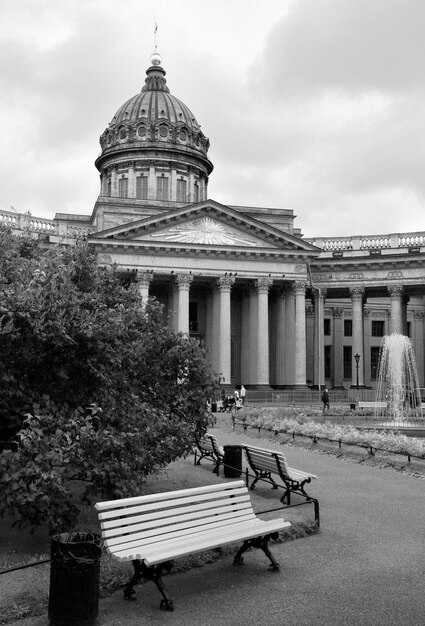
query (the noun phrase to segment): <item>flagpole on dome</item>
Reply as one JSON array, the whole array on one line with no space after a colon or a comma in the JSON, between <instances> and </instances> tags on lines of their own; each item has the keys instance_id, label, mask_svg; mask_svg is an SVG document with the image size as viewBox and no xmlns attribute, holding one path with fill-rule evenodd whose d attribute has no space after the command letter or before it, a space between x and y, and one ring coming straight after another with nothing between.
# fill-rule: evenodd
<instances>
[{"instance_id":1,"label":"flagpole on dome","mask_svg":"<svg viewBox=\"0 0 425 626\"><path fill-rule=\"evenodd\" d=\"M161 55L159 54L157 50L158 46L158 38L157 34L158 30L158 25L156 21L155 20L154 27L154 51L152 55L151 56L151 61L152 65L156 66L161 65L162 59Z\"/></svg>"}]
</instances>

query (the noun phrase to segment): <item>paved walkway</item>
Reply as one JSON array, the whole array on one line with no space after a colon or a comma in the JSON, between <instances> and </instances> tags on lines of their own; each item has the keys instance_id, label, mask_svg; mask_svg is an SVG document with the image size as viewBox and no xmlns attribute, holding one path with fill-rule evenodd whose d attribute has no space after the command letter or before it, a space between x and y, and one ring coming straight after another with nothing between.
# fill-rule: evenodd
<instances>
[{"instance_id":1,"label":"paved walkway","mask_svg":"<svg viewBox=\"0 0 425 626\"><path fill-rule=\"evenodd\" d=\"M257 625L296 626L306 625L421 626L425 621L425 558L425 480L388 470L370 467L305 450L284 446L289 465L318 474L318 479L308 490L320 500L321 530L318 535L271 547L281 566L280 573L269 573L267 560L260 550L247 553L244 567L234 567L229 557L202 568L166 577L167 587L175 602L175 611L171 613L159 611L160 596L155 586L150 582L137 588L137 603L124 602L121 591L100 602L99 626L170 624L177 626ZM231 431L230 416L222 416L213 431L221 444L239 443L255 435L253 431L237 433ZM212 479L211 464L192 469L202 481L208 482ZM312 507L299 507L284 515L289 519L296 513L312 517ZM264 482L254 494L271 498L271 490ZM19 622L24 626L41 626L47 620L36 619ZM266 447L279 449L278 445L268 442ZM185 462L193 464L193 456Z\"/></svg>"}]
</instances>

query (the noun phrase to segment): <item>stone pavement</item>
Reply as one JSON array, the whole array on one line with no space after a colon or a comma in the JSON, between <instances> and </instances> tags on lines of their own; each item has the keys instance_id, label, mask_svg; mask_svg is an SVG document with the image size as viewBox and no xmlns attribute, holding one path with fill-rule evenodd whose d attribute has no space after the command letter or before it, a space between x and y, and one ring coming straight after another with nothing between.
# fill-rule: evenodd
<instances>
[{"instance_id":1,"label":"stone pavement","mask_svg":"<svg viewBox=\"0 0 425 626\"><path fill-rule=\"evenodd\" d=\"M176 610L171 613L159 611L160 594L151 582L136 587L137 602L124 602L121 590L100 602L99 626L170 624L174 626L216 626L219 622L231 626L254 625L299 626L303 625L336 626L350 625L399 626L421 626L425 621L425 597L424 590L425 568L424 552L425 538L425 481L417 477L401 474L389 469L380 469L293 447L283 446L290 465L317 474L318 478L308 490L320 500L321 532L310 537L272 546L273 553L281 565L279 574L268 571L268 561L260 550L247 553L244 567L233 567L232 557L226 557L213 564L164 578ZM256 436L254 431L232 432L230 416L224 415L213 431L222 445L242 442ZM217 480L208 462L194 468L192 456L184 462L191 463L198 480ZM264 482L252 495L266 500L256 500L255 506L261 506L263 501L277 502L276 494ZM285 518L312 516L312 507L305 506L283 512ZM46 618L19 621L20 626L41 626L46 623ZM280 445L267 441L267 448L283 449Z\"/></svg>"}]
</instances>

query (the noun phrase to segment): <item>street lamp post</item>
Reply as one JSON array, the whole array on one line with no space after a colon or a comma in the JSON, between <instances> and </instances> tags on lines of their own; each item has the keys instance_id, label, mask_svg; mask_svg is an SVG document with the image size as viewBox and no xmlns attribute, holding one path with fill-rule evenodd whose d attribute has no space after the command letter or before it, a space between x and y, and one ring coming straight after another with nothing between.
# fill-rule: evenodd
<instances>
[{"instance_id":1,"label":"street lamp post","mask_svg":"<svg viewBox=\"0 0 425 626\"><path fill-rule=\"evenodd\" d=\"M356 362L356 385L357 391L359 388L359 364L360 356L357 352L354 356L354 358Z\"/></svg>"}]
</instances>

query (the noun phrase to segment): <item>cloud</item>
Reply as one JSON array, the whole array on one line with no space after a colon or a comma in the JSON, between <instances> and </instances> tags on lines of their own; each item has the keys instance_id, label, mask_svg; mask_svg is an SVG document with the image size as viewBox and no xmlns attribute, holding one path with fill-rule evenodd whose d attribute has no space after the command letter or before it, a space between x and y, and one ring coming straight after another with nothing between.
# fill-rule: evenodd
<instances>
[{"instance_id":1,"label":"cloud","mask_svg":"<svg viewBox=\"0 0 425 626\"><path fill-rule=\"evenodd\" d=\"M253 66L252 81L257 88L261 86L268 97L285 98L315 97L324 90L341 90L345 92L355 92L373 90L395 93L407 90L423 90L421 59L425 58L425 39L423 35L424 8L422 0L356 0L352 2L342 2L338 0L299 0L293 2L287 15L275 25L269 37L262 58Z\"/></svg>"}]
</instances>

